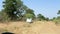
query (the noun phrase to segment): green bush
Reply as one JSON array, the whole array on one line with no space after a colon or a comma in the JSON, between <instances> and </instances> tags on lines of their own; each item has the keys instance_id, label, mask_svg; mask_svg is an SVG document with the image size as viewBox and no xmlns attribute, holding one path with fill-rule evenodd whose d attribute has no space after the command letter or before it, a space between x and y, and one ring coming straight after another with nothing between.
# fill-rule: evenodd
<instances>
[{"instance_id":1,"label":"green bush","mask_svg":"<svg viewBox=\"0 0 60 34\"><path fill-rule=\"evenodd\" d=\"M1 12L0 12L0 22L9 21L11 19L7 17L9 16L5 14L7 13Z\"/></svg>"},{"instance_id":2,"label":"green bush","mask_svg":"<svg viewBox=\"0 0 60 34\"><path fill-rule=\"evenodd\" d=\"M35 15L29 13L25 15L27 19L28 18L33 18L34 16Z\"/></svg>"},{"instance_id":3,"label":"green bush","mask_svg":"<svg viewBox=\"0 0 60 34\"><path fill-rule=\"evenodd\" d=\"M41 20L39 21L44 20L45 20L45 18L42 14L38 14L37 16L38 20Z\"/></svg>"},{"instance_id":4,"label":"green bush","mask_svg":"<svg viewBox=\"0 0 60 34\"><path fill-rule=\"evenodd\" d=\"M59 16L56 18L52 20L56 23L54 24L60 24L60 17Z\"/></svg>"}]
</instances>

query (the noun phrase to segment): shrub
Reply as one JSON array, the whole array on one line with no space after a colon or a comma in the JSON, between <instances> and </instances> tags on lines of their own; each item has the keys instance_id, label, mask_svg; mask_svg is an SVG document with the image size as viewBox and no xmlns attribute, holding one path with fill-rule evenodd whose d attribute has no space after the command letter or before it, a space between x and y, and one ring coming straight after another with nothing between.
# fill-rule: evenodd
<instances>
[{"instance_id":1,"label":"shrub","mask_svg":"<svg viewBox=\"0 0 60 34\"><path fill-rule=\"evenodd\" d=\"M39 21L44 20L45 20L45 18L42 14L38 14L37 16L38 20L41 20Z\"/></svg>"},{"instance_id":2,"label":"shrub","mask_svg":"<svg viewBox=\"0 0 60 34\"><path fill-rule=\"evenodd\" d=\"M59 16L56 18L52 20L56 23L54 24L60 24L60 17Z\"/></svg>"},{"instance_id":3,"label":"shrub","mask_svg":"<svg viewBox=\"0 0 60 34\"><path fill-rule=\"evenodd\" d=\"M24 16L27 18L33 18L34 16L35 15L29 13Z\"/></svg>"},{"instance_id":4,"label":"shrub","mask_svg":"<svg viewBox=\"0 0 60 34\"><path fill-rule=\"evenodd\" d=\"M7 13L1 12L0 12L0 22L9 21L11 19L7 17L9 16L5 14Z\"/></svg>"}]
</instances>

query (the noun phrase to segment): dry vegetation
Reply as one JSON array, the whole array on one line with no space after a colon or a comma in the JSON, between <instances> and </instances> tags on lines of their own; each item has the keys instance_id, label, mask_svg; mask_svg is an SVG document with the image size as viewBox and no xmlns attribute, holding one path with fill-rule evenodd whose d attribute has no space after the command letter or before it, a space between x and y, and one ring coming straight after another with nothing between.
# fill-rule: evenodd
<instances>
[{"instance_id":1,"label":"dry vegetation","mask_svg":"<svg viewBox=\"0 0 60 34\"><path fill-rule=\"evenodd\" d=\"M8 32L12 32L16 34L60 34L60 26L56 26L53 22L48 22L44 21L46 22L40 21L35 21L35 22L31 24L23 22L9 22L8 24L0 23L0 33L8 31Z\"/></svg>"}]
</instances>

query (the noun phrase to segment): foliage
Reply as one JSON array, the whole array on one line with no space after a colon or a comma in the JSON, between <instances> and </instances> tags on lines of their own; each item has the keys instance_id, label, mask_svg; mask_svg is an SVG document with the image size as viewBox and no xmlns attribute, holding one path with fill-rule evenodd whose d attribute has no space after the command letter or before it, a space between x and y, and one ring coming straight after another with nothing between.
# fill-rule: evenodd
<instances>
[{"instance_id":1,"label":"foliage","mask_svg":"<svg viewBox=\"0 0 60 34\"><path fill-rule=\"evenodd\" d=\"M60 14L60 10L59 10L57 14Z\"/></svg>"},{"instance_id":2,"label":"foliage","mask_svg":"<svg viewBox=\"0 0 60 34\"><path fill-rule=\"evenodd\" d=\"M2 11L0 13L0 22L7 21L11 20L10 19L10 17L9 19L7 14L6 16L6 13Z\"/></svg>"},{"instance_id":3,"label":"foliage","mask_svg":"<svg viewBox=\"0 0 60 34\"><path fill-rule=\"evenodd\" d=\"M21 16L22 11L21 13L21 9L20 12L19 10L23 4L21 0L6 0L2 3L4 3L3 7L4 7L5 12L8 16L8 17L12 19L10 20L16 20L18 18L17 14L20 13ZM14 13L15 12L17 13Z\"/></svg>"},{"instance_id":4,"label":"foliage","mask_svg":"<svg viewBox=\"0 0 60 34\"><path fill-rule=\"evenodd\" d=\"M42 14L38 14L37 16L38 20L41 20L39 21L44 20L49 21L49 18L44 17Z\"/></svg>"},{"instance_id":5,"label":"foliage","mask_svg":"<svg viewBox=\"0 0 60 34\"><path fill-rule=\"evenodd\" d=\"M34 15L35 17L34 11L31 9L27 9L26 12L26 14L29 13Z\"/></svg>"},{"instance_id":6,"label":"foliage","mask_svg":"<svg viewBox=\"0 0 60 34\"><path fill-rule=\"evenodd\" d=\"M4 8L4 12L7 13L5 14L9 16L7 17L11 19L9 20L20 20L18 19L23 20L21 19L25 18L25 14L28 14L29 18L31 17L32 19L32 16L35 17L34 11L31 9L30 9L26 6L25 6L21 0L6 0L2 3L4 3L3 8Z\"/></svg>"},{"instance_id":7,"label":"foliage","mask_svg":"<svg viewBox=\"0 0 60 34\"><path fill-rule=\"evenodd\" d=\"M29 18L33 18L34 20L35 16L34 11L31 9L27 9L26 12L26 17Z\"/></svg>"},{"instance_id":8,"label":"foliage","mask_svg":"<svg viewBox=\"0 0 60 34\"><path fill-rule=\"evenodd\" d=\"M26 13L26 18L33 18L35 16L32 14L28 13L27 15Z\"/></svg>"},{"instance_id":9,"label":"foliage","mask_svg":"<svg viewBox=\"0 0 60 34\"><path fill-rule=\"evenodd\" d=\"M60 24L60 16L56 16L58 17L53 17L52 21L54 21L56 25L57 24ZM57 14L60 14L60 10L59 10Z\"/></svg>"},{"instance_id":10,"label":"foliage","mask_svg":"<svg viewBox=\"0 0 60 34\"><path fill-rule=\"evenodd\" d=\"M55 23L56 24L60 24L60 16L55 17L57 18L53 18L53 20ZM60 10L59 10L57 14L60 14Z\"/></svg>"},{"instance_id":11,"label":"foliage","mask_svg":"<svg viewBox=\"0 0 60 34\"><path fill-rule=\"evenodd\" d=\"M45 18L42 14L38 14L37 16L38 20L45 20Z\"/></svg>"},{"instance_id":12,"label":"foliage","mask_svg":"<svg viewBox=\"0 0 60 34\"><path fill-rule=\"evenodd\" d=\"M28 9L27 8L26 13L29 13L34 14L34 11L32 9Z\"/></svg>"},{"instance_id":13,"label":"foliage","mask_svg":"<svg viewBox=\"0 0 60 34\"><path fill-rule=\"evenodd\" d=\"M49 21L49 18L45 18L46 21Z\"/></svg>"},{"instance_id":14,"label":"foliage","mask_svg":"<svg viewBox=\"0 0 60 34\"><path fill-rule=\"evenodd\" d=\"M53 20L55 23L56 24L60 24L60 16L58 16L58 17L53 19Z\"/></svg>"}]
</instances>

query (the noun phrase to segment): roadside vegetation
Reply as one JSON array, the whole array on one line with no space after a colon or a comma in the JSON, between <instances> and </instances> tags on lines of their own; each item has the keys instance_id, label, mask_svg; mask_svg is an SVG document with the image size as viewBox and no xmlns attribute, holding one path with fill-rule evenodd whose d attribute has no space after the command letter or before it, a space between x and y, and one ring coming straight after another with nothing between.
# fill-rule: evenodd
<instances>
[{"instance_id":1,"label":"roadside vegetation","mask_svg":"<svg viewBox=\"0 0 60 34\"><path fill-rule=\"evenodd\" d=\"M4 1L3 2L3 6L4 10L3 8L0 12L0 22L4 22L15 21L26 21L27 18L32 18L33 20L34 22L34 20L41 21L52 21L56 23L56 24L59 23L60 23L60 14L60 9L57 14L59 15L59 16L55 17L51 18L53 19L49 19L49 17L47 17L43 16L45 15L39 14L37 16L34 14L34 10L29 8L25 5L24 4L21 0L6 0Z\"/></svg>"},{"instance_id":2,"label":"roadside vegetation","mask_svg":"<svg viewBox=\"0 0 60 34\"><path fill-rule=\"evenodd\" d=\"M44 15L40 14L37 15L37 18L35 14L34 15L34 10L29 8L25 5L23 3L21 0L7 0L3 1L3 6L4 10L3 8L0 12L0 22L4 22L7 21L5 22L12 21L26 21L27 18L32 18L34 20L40 20L38 21L44 20L49 21L49 18L44 17Z\"/></svg>"},{"instance_id":3,"label":"roadside vegetation","mask_svg":"<svg viewBox=\"0 0 60 34\"><path fill-rule=\"evenodd\" d=\"M55 17L52 17L54 18L50 20L56 23L54 24L60 24L60 14L60 9L57 14L59 15L59 16Z\"/></svg>"}]
</instances>

